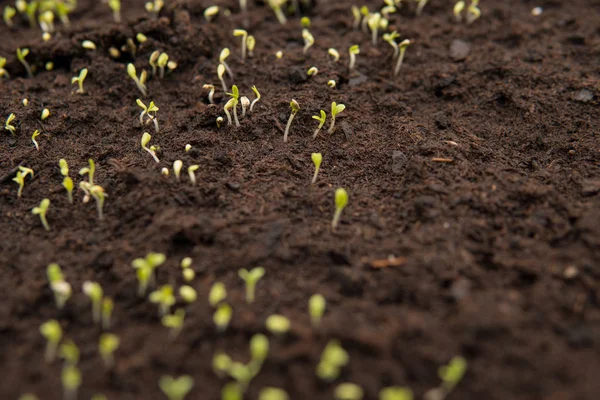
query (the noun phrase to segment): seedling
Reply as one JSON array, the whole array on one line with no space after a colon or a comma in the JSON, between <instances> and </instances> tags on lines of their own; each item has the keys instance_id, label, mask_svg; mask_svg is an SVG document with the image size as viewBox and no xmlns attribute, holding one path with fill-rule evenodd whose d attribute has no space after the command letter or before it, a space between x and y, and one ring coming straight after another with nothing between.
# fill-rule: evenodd
<instances>
[{"instance_id":1,"label":"seedling","mask_svg":"<svg viewBox=\"0 0 600 400\"><path fill-rule=\"evenodd\" d=\"M112 299L107 297L106 296L103 300L102 305L102 326L103 330L109 330L111 326L111 318L114 307L114 303Z\"/></svg>"},{"instance_id":2,"label":"seedling","mask_svg":"<svg viewBox=\"0 0 600 400\"><path fill-rule=\"evenodd\" d=\"M139 91L145 96L147 95L147 90L145 84L146 77L146 73L145 70L141 72L140 76L138 79L135 66L133 64L129 63L127 66L127 73L130 78L134 81Z\"/></svg>"},{"instance_id":3,"label":"seedling","mask_svg":"<svg viewBox=\"0 0 600 400\"><path fill-rule=\"evenodd\" d=\"M137 275L139 283L138 292L140 296L144 295L147 289L149 283L154 283L155 269L166 262L166 258L165 254L152 252L147 254L145 258L137 258L133 260L131 264L133 268L137 270Z\"/></svg>"},{"instance_id":4,"label":"seedling","mask_svg":"<svg viewBox=\"0 0 600 400\"><path fill-rule=\"evenodd\" d=\"M29 49L27 48L17 48L16 52L17 58L19 61L24 67L26 71L29 78L33 78L33 74L30 66L25 59L25 58L29 53ZM31 4L35 2L30 3ZM34 24L35 26L35 21Z\"/></svg>"},{"instance_id":5,"label":"seedling","mask_svg":"<svg viewBox=\"0 0 600 400\"><path fill-rule=\"evenodd\" d=\"M379 400L413 400L413 391L409 388L397 386L393 386L391 387L387 387L380 390L379 395Z\"/></svg>"},{"instance_id":6,"label":"seedling","mask_svg":"<svg viewBox=\"0 0 600 400\"><path fill-rule=\"evenodd\" d=\"M239 90L237 86L233 84L232 89L232 93L227 93L234 101L231 106L233 109L233 114L236 127L240 126L239 120L237 114L237 106L239 102Z\"/></svg>"},{"instance_id":7,"label":"seedling","mask_svg":"<svg viewBox=\"0 0 600 400\"><path fill-rule=\"evenodd\" d=\"M231 358L227 354L223 352L218 352L213 355L212 364L212 368L216 375L221 378L225 377L230 369L232 362Z\"/></svg>"},{"instance_id":8,"label":"seedling","mask_svg":"<svg viewBox=\"0 0 600 400\"><path fill-rule=\"evenodd\" d=\"M236 37L242 36L241 51L242 62L246 59L246 55L247 43L248 33L246 30L242 29L234 29L233 32L233 36Z\"/></svg>"},{"instance_id":9,"label":"seedling","mask_svg":"<svg viewBox=\"0 0 600 400\"><path fill-rule=\"evenodd\" d=\"M0 57L0 78L6 77L8 80L10 77L10 76L6 69L4 68L6 64L6 58L2 57Z\"/></svg>"},{"instance_id":10,"label":"seedling","mask_svg":"<svg viewBox=\"0 0 600 400\"><path fill-rule=\"evenodd\" d=\"M356 61L356 55L360 54L360 50L359 45L354 45L349 48L349 55L350 59L349 64L349 70L351 71L354 69Z\"/></svg>"},{"instance_id":11,"label":"seedling","mask_svg":"<svg viewBox=\"0 0 600 400\"><path fill-rule=\"evenodd\" d=\"M336 83L335 80L329 80L327 83L328 86L332 89L336 87Z\"/></svg>"},{"instance_id":12,"label":"seedling","mask_svg":"<svg viewBox=\"0 0 600 400\"><path fill-rule=\"evenodd\" d=\"M275 55L278 60L281 59L282 59L283 55L283 52L281 51L277 51L275 54Z\"/></svg>"},{"instance_id":13,"label":"seedling","mask_svg":"<svg viewBox=\"0 0 600 400\"><path fill-rule=\"evenodd\" d=\"M317 183L316 182L322 160L322 156L321 153L312 153L311 158L315 166L315 170L311 184Z\"/></svg>"},{"instance_id":14,"label":"seedling","mask_svg":"<svg viewBox=\"0 0 600 400\"><path fill-rule=\"evenodd\" d=\"M7 5L4 9L3 15L3 19L6 24L9 28L13 28L13 22L12 20L16 14L16 10L12 7Z\"/></svg>"},{"instance_id":15,"label":"seedling","mask_svg":"<svg viewBox=\"0 0 600 400\"><path fill-rule=\"evenodd\" d=\"M209 90L209 92L208 99L210 104L214 104L214 100L215 86L211 84L205 84L204 86L203 84L203 89Z\"/></svg>"},{"instance_id":16,"label":"seedling","mask_svg":"<svg viewBox=\"0 0 600 400\"><path fill-rule=\"evenodd\" d=\"M43 121L49 117L50 116L50 112L49 109L45 108L44 108L41 114L41 120Z\"/></svg>"},{"instance_id":17,"label":"seedling","mask_svg":"<svg viewBox=\"0 0 600 400\"><path fill-rule=\"evenodd\" d=\"M150 141L152 137L151 136L148 132L144 132L141 139L141 148L145 150L152 156L156 163L160 162L157 156L155 151L150 148L147 147L147 145Z\"/></svg>"},{"instance_id":18,"label":"seedling","mask_svg":"<svg viewBox=\"0 0 600 400\"><path fill-rule=\"evenodd\" d=\"M471 0L471 3L467 9L467 16L466 20L467 24L471 24L481 16L481 12L479 8L478 7L479 0Z\"/></svg>"},{"instance_id":19,"label":"seedling","mask_svg":"<svg viewBox=\"0 0 600 400\"><path fill-rule=\"evenodd\" d=\"M36 12L39 6L39 2L37 1L30 1L32 2L26 3L22 6L20 6L20 4L16 2L17 9L21 12L25 12L28 18L29 23L31 28L35 28L36 26L36 22L35 18Z\"/></svg>"},{"instance_id":20,"label":"seedling","mask_svg":"<svg viewBox=\"0 0 600 400\"><path fill-rule=\"evenodd\" d=\"M81 44L82 48L86 49L87 50L95 51L97 47L96 47L95 43L89 40L83 40Z\"/></svg>"},{"instance_id":21,"label":"seedling","mask_svg":"<svg viewBox=\"0 0 600 400\"><path fill-rule=\"evenodd\" d=\"M459 24L462 20L462 11L465 9L466 5L465 1L461 0L460 0L454 5L453 9L453 13L456 20Z\"/></svg>"},{"instance_id":22,"label":"seedling","mask_svg":"<svg viewBox=\"0 0 600 400\"><path fill-rule=\"evenodd\" d=\"M343 209L345 208L348 202L348 195L345 189L341 188L338 188L335 193L335 204L336 208L332 222L332 230L335 231L339 222Z\"/></svg>"},{"instance_id":23,"label":"seedling","mask_svg":"<svg viewBox=\"0 0 600 400\"><path fill-rule=\"evenodd\" d=\"M250 104L250 100L245 96L244 96L240 98L240 102L242 109L242 113L241 117L244 118L246 115L247 109L249 108Z\"/></svg>"},{"instance_id":24,"label":"seedling","mask_svg":"<svg viewBox=\"0 0 600 400\"><path fill-rule=\"evenodd\" d=\"M256 103L260 101L261 97L261 96L256 86L252 86L252 88L251 88L255 95L255 99L252 102L250 106L249 112L251 113Z\"/></svg>"},{"instance_id":25,"label":"seedling","mask_svg":"<svg viewBox=\"0 0 600 400\"><path fill-rule=\"evenodd\" d=\"M367 34L368 34L368 21L371 14L367 6L363 6L360 8L360 12L362 16L361 27L362 31Z\"/></svg>"},{"instance_id":26,"label":"seedling","mask_svg":"<svg viewBox=\"0 0 600 400\"><path fill-rule=\"evenodd\" d=\"M318 74L318 70L317 68L313 66L307 71L307 75L310 76L316 76Z\"/></svg>"},{"instance_id":27,"label":"seedling","mask_svg":"<svg viewBox=\"0 0 600 400\"><path fill-rule=\"evenodd\" d=\"M281 8L287 1L288 0L268 0L268 4L269 6L274 12L280 24L285 24L287 21L286 17Z\"/></svg>"},{"instance_id":28,"label":"seedling","mask_svg":"<svg viewBox=\"0 0 600 400\"><path fill-rule=\"evenodd\" d=\"M443 366L439 368L438 375L442 381L442 388L446 395L450 393L461 380L466 372L467 366L467 362L463 357L457 356L452 358L447 366Z\"/></svg>"},{"instance_id":29,"label":"seedling","mask_svg":"<svg viewBox=\"0 0 600 400\"><path fill-rule=\"evenodd\" d=\"M359 386L353 383L346 382L340 384L336 387L334 392L334 396L336 400L362 400L364 395L363 389Z\"/></svg>"},{"instance_id":30,"label":"seedling","mask_svg":"<svg viewBox=\"0 0 600 400\"><path fill-rule=\"evenodd\" d=\"M224 119L220 116L216 118L216 122L217 128L219 128L223 125Z\"/></svg>"},{"instance_id":31,"label":"seedling","mask_svg":"<svg viewBox=\"0 0 600 400\"><path fill-rule=\"evenodd\" d=\"M52 263L47 266L47 278L50 284L64 280L64 276L61 269L60 265L56 263Z\"/></svg>"},{"instance_id":32,"label":"seedling","mask_svg":"<svg viewBox=\"0 0 600 400\"><path fill-rule=\"evenodd\" d=\"M221 63L222 64L219 64L217 69L218 77L222 85L223 91L226 92L227 92L227 87L224 78L224 74L226 70L226 69L225 65Z\"/></svg>"},{"instance_id":33,"label":"seedling","mask_svg":"<svg viewBox=\"0 0 600 400\"><path fill-rule=\"evenodd\" d=\"M289 319L281 315L277 314L273 314L268 317L265 322L265 325L268 331L277 336L281 336L288 332L290 328L291 324Z\"/></svg>"},{"instance_id":34,"label":"seedling","mask_svg":"<svg viewBox=\"0 0 600 400\"><path fill-rule=\"evenodd\" d=\"M32 209L32 214L37 215L39 215L40 219L45 230L48 231L50 230L50 227L47 221L46 214L50 204L50 200L46 198L41 201L39 206Z\"/></svg>"},{"instance_id":35,"label":"seedling","mask_svg":"<svg viewBox=\"0 0 600 400\"><path fill-rule=\"evenodd\" d=\"M67 366L63 368L61 375L61 379L63 388L63 396L64 400L76 400L78 390L81 384L81 374L78 368L74 366Z\"/></svg>"},{"instance_id":36,"label":"seedling","mask_svg":"<svg viewBox=\"0 0 600 400\"><path fill-rule=\"evenodd\" d=\"M389 14L393 13L397 11L396 7L392 5L387 5L381 9L381 13L383 17L385 20L389 20ZM394 2L390 3L393 4L393 3Z\"/></svg>"},{"instance_id":37,"label":"seedling","mask_svg":"<svg viewBox=\"0 0 600 400\"><path fill-rule=\"evenodd\" d=\"M184 148L185 153L186 152L188 152L192 149L192 145L190 144L186 144Z\"/></svg>"},{"instance_id":38,"label":"seedling","mask_svg":"<svg viewBox=\"0 0 600 400\"><path fill-rule=\"evenodd\" d=\"M418 2L416 11L416 15L419 16L421 14L424 7L427 4L428 0L415 0Z\"/></svg>"},{"instance_id":39,"label":"seedling","mask_svg":"<svg viewBox=\"0 0 600 400\"><path fill-rule=\"evenodd\" d=\"M88 159L88 161L89 167L85 167L81 169L80 168L79 174L83 176L87 174L88 175L88 179L89 185L94 185L95 164L93 160L94 159Z\"/></svg>"},{"instance_id":40,"label":"seedling","mask_svg":"<svg viewBox=\"0 0 600 400\"><path fill-rule=\"evenodd\" d=\"M172 285L167 285L162 286L158 289L151 293L150 292L149 298L150 302L158 304L159 308L159 317L162 317L170 312L170 307L175 304L176 301Z\"/></svg>"},{"instance_id":41,"label":"seedling","mask_svg":"<svg viewBox=\"0 0 600 400\"><path fill-rule=\"evenodd\" d=\"M40 134L39 130L35 130L32 135L31 139L34 144L34 145L39 152L39 146L37 140L36 142L36 137L38 137L41 133Z\"/></svg>"},{"instance_id":42,"label":"seedling","mask_svg":"<svg viewBox=\"0 0 600 400\"><path fill-rule=\"evenodd\" d=\"M162 79L164 78L165 68L168 64L169 60L169 58L168 54L163 52L159 56L157 61L157 65L159 69L159 78Z\"/></svg>"},{"instance_id":43,"label":"seedling","mask_svg":"<svg viewBox=\"0 0 600 400\"><path fill-rule=\"evenodd\" d=\"M58 321L53 319L43 323L40 327L40 332L44 337L47 341L45 352L45 362L50 363L54 361L63 332L61 327Z\"/></svg>"},{"instance_id":44,"label":"seedling","mask_svg":"<svg viewBox=\"0 0 600 400\"><path fill-rule=\"evenodd\" d=\"M316 375L321 379L327 381L333 381L339 377L341 368L345 366L349 363L349 357L347 352L345 351L337 340L331 340L326 346L322 353L320 361L316 368Z\"/></svg>"},{"instance_id":45,"label":"seedling","mask_svg":"<svg viewBox=\"0 0 600 400\"><path fill-rule=\"evenodd\" d=\"M67 192L68 199L69 203L73 204L73 194L74 184L71 178L67 176L63 179L63 180L62 184L65 189Z\"/></svg>"},{"instance_id":46,"label":"seedling","mask_svg":"<svg viewBox=\"0 0 600 400\"><path fill-rule=\"evenodd\" d=\"M121 13L120 15L121 9L121 4L120 0L108 0L108 5L111 9L113 12L113 18L116 23L120 23L121 21Z\"/></svg>"},{"instance_id":47,"label":"seedling","mask_svg":"<svg viewBox=\"0 0 600 400\"><path fill-rule=\"evenodd\" d=\"M265 271L263 267L257 267L249 271L245 269L240 269L238 272L238 276L245 282L246 290L246 302L250 303L254 302L255 296L256 285L261 278L265 275Z\"/></svg>"},{"instance_id":48,"label":"seedling","mask_svg":"<svg viewBox=\"0 0 600 400\"><path fill-rule=\"evenodd\" d=\"M305 29L302 30L302 37L304 41L304 43L303 54L307 54L309 48L313 46L315 41L313 36L309 30L305 28Z\"/></svg>"},{"instance_id":49,"label":"seedling","mask_svg":"<svg viewBox=\"0 0 600 400\"><path fill-rule=\"evenodd\" d=\"M26 98L25 97L22 101L22 105L25 107L28 107L29 103L29 100Z\"/></svg>"},{"instance_id":50,"label":"seedling","mask_svg":"<svg viewBox=\"0 0 600 400\"><path fill-rule=\"evenodd\" d=\"M12 121L15 119L15 115L14 113L10 113L5 123L5 130L9 130L14 137L16 134L16 128L12 125Z\"/></svg>"},{"instance_id":51,"label":"seedling","mask_svg":"<svg viewBox=\"0 0 600 400\"><path fill-rule=\"evenodd\" d=\"M72 340L68 340L61 345L59 351L61 359L62 357L65 361L65 364L68 365L75 366L79 362L80 354L79 348L76 345Z\"/></svg>"},{"instance_id":52,"label":"seedling","mask_svg":"<svg viewBox=\"0 0 600 400\"><path fill-rule=\"evenodd\" d=\"M354 18L353 23L352 25L354 30L358 29L360 25L362 17L362 15L360 11L360 8L354 5L351 8L352 13Z\"/></svg>"},{"instance_id":53,"label":"seedling","mask_svg":"<svg viewBox=\"0 0 600 400\"><path fill-rule=\"evenodd\" d=\"M195 275L195 271L191 269L184 269L182 273L183 277L186 282L190 282L194 279Z\"/></svg>"},{"instance_id":54,"label":"seedling","mask_svg":"<svg viewBox=\"0 0 600 400\"><path fill-rule=\"evenodd\" d=\"M164 5L164 1L162 0L154 0L155 1L151 2L150 1L145 3L145 7L146 11L152 14L157 18L159 14Z\"/></svg>"},{"instance_id":55,"label":"seedling","mask_svg":"<svg viewBox=\"0 0 600 400\"><path fill-rule=\"evenodd\" d=\"M206 8L203 14L205 19L207 22L211 22L216 16L219 12L219 7L217 6L211 6L207 8Z\"/></svg>"},{"instance_id":56,"label":"seedling","mask_svg":"<svg viewBox=\"0 0 600 400\"><path fill-rule=\"evenodd\" d=\"M190 286L186 285L184 285L179 288L179 294L182 299L187 303L190 304L196 301L197 297L197 293L195 289Z\"/></svg>"},{"instance_id":57,"label":"seedling","mask_svg":"<svg viewBox=\"0 0 600 400\"><path fill-rule=\"evenodd\" d=\"M120 340L118 336L114 334L108 333L103 333L100 337L99 341L99 345L98 349L106 368L111 369L114 365L114 352L118 349L120 344Z\"/></svg>"},{"instance_id":58,"label":"seedling","mask_svg":"<svg viewBox=\"0 0 600 400\"><path fill-rule=\"evenodd\" d=\"M328 50L328 54L332 57L334 62L338 62L340 58L340 55L338 51L334 48L329 48Z\"/></svg>"},{"instance_id":59,"label":"seedling","mask_svg":"<svg viewBox=\"0 0 600 400\"><path fill-rule=\"evenodd\" d=\"M200 167L199 165L192 165L188 167L188 175L193 186L197 184L195 173Z\"/></svg>"},{"instance_id":60,"label":"seedling","mask_svg":"<svg viewBox=\"0 0 600 400\"><path fill-rule=\"evenodd\" d=\"M399 53L399 47L395 40L397 38L400 36L397 32L398 31L394 31L390 33L385 33L383 36L384 41L391 45L392 46L394 50L393 58L397 57Z\"/></svg>"},{"instance_id":61,"label":"seedling","mask_svg":"<svg viewBox=\"0 0 600 400\"><path fill-rule=\"evenodd\" d=\"M45 69L48 71L52 71L54 67L54 63L52 62L47 62L45 65Z\"/></svg>"},{"instance_id":62,"label":"seedling","mask_svg":"<svg viewBox=\"0 0 600 400\"><path fill-rule=\"evenodd\" d=\"M387 20L383 18L380 13L373 13L369 18L367 22L372 34L372 42L373 46L377 46L378 31L380 28L384 30L387 26Z\"/></svg>"},{"instance_id":63,"label":"seedling","mask_svg":"<svg viewBox=\"0 0 600 400\"><path fill-rule=\"evenodd\" d=\"M258 400L289 400L289 396L283 389L272 387L265 387L260 391Z\"/></svg>"},{"instance_id":64,"label":"seedling","mask_svg":"<svg viewBox=\"0 0 600 400\"><path fill-rule=\"evenodd\" d=\"M253 53L256 43L255 37L251 35L249 35L246 40L246 43L248 51L248 56L251 57L253 56Z\"/></svg>"},{"instance_id":65,"label":"seedling","mask_svg":"<svg viewBox=\"0 0 600 400\"><path fill-rule=\"evenodd\" d=\"M71 85L75 83L77 83L78 86L79 84L79 89L77 89L76 93L85 93L85 90L83 90L83 80L84 82L86 75L87 77L87 68L85 68L80 71L79 72L79 76L75 76L71 78Z\"/></svg>"},{"instance_id":66,"label":"seedling","mask_svg":"<svg viewBox=\"0 0 600 400\"><path fill-rule=\"evenodd\" d=\"M174 314L166 315L162 317L161 321L163 326L170 329L169 335L171 339L175 339L179 334L182 330L185 318L185 310L182 308L178 308Z\"/></svg>"},{"instance_id":67,"label":"seedling","mask_svg":"<svg viewBox=\"0 0 600 400\"><path fill-rule=\"evenodd\" d=\"M228 125L232 125L232 121L230 112L228 111L233 108L235 111L236 101L234 98L232 98L225 104L224 109L224 111L227 117L228 121ZM239 125L239 120L238 123Z\"/></svg>"},{"instance_id":68,"label":"seedling","mask_svg":"<svg viewBox=\"0 0 600 400\"><path fill-rule=\"evenodd\" d=\"M221 303L213 315L213 320L217 328L217 332L224 332L227 328L231 320L232 316L232 307L225 303Z\"/></svg>"},{"instance_id":69,"label":"seedling","mask_svg":"<svg viewBox=\"0 0 600 400\"><path fill-rule=\"evenodd\" d=\"M320 122L319 123L319 124L315 131L313 135L313 139L316 138L321 129L325 123L326 121L326 115L325 111L321 110L320 111L320 115L318 116L312 116L312 118Z\"/></svg>"},{"instance_id":70,"label":"seedling","mask_svg":"<svg viewBox=\"0 0 600 400\"><path fill-rule=\"evenodd\" d=\"M331 123L329 129L328 128L328 133L332 134L334 130L335 127L336 117L339 113L343 112L346 108L344 104L337 104L336 102L332 102L331 109Z\"/></svg>"},{"instance_id":71,"label":"seedling","mask_svg":"<svg viewBox=\"0 0 600 400\"><path fill-rule=\"evenodd\" d=\"M308 305L311 322L312 326L316 328L320 325L321 320L324 314L326 306L326 301L324 297L320 294L315 294L310 297Z\"/></svg>"},{"instance_id":72,"label":"seedling","mask_svg":"<svg viewBox=\"0 0 600 400\"><path fill-rule=\"evenodd\" d=\"M19 185L18 194L17 192L18 198L20 198L25 184L25 179L27 175L31 175L32 179L34 175L34 171L32 169L21 166L19 166L19 170L16 174L15 178L13 178L13 181L17 183Z\"/></svg>"},{"instance_id":73,"label":"seedling","mask_svg":"<svg viewBox=\"0 0 600 400\"><path fill-rule=\"evenodd\" d=\"M219 60L220 64L223 64L230 78L233 79L233 75L232 71L228 65L225 61L230 55L230 51L229 48L224 48L221 52L219 56Z\"/></svg>"},{"instance_id":74,"label":"seedling","mask_svg":"<svg viewBox=\"0 0 600 400\"><path fill-rule=\"evenodd\" d=\"M140 32L136 34L136 39L140 44L144 43L148 40L147 36Z\"/></svg>"},{"instance_id":75,"label":"seedling","mask_svg":"<svg viewBox=\"0 0 600 400\"><path fill-rule=\"evenodd\" d=\"M399 72L401 65L402 65L406 49L411 43L411 41L407 39L405 39L399 44L399 48L400 54L399 52L398 60L396 64L394 72L394 76L397 76Z\"/></svg>"},{"instance_id":76,"label":"seedling","mask_svg":"<svg viewBox=\"0 0 600 400\"><path fill-rule=\"evenodd\" d=\"M229 371L229 375L236 381L243 391L245 391L254 376L254 371L251 367L240 362L232 362Z\"/></svg>"},{"instance_id":77,"label":"seedling","mask_svg":"<svg viewBox=\"0 0 600 400\"><path fill-rule=\"evenodd\" d=\"M151 67L151 70L152 76L153 78L156 74L156 71L158 58L160 55L160 51L156 50L153 52L152 52L149 58L149 63Z\"/></svg>"},{"instance_id":78,"label":"seedling","mask_svg":"<svg viewBox=\"0 0 600 400\"><path fill-rule=\"evenodd\" d=\"M291 110L291 114L287 124L286 127L284 135L284 142L287 142L288 135L290 130L291 124L295 116L299 111L300 107L297 101L293 99L290 103Z\"/></svg>"},{"instance_id":79,"label":"seedling","mask_svg":"<svg viewBox=\"0 0 600 400\"><path fill-rule=\"evenodd\" d=\"M139 116L140 125L148 124L151 120L154 124L155 128L155 132L158 133L159 129L158 121L156 116L156 112L160 109L155 105L154 101L150 102L149 106L146 106L140 99L136 99L136 104L143 109L142 110ZM144 124L144 116L148 117ZM154 115L150 114L154 112Z\"/></svg>"},{"instance_id":80,"label":"seedling","mask_svg":"<svg viewBox=\"0 0 600 400\"><path fill-rule=\"evenodd\" d=\"M164 176L169 176L170 173L168 168L164 167L161 170L161 174Z\"/></svg>"},{"instance_id":81,"label":"seedling","mask_svg":"<svg viewBox=\"0 0 600 400\"><path fill-rule=\"evenodd\" d=\"M183 162L180 160L175 160L173 164L173 170L177 181L181 180L180 179L181 171L183 167Z\"/></svg>"},{"instance_id":82,"label":"seedling","mask_svg":"<svg viewBox=\"0 0 600 400\"><path fill-rule=\"evenodd\" d=\"M91 299L92 303L92 311L93 319L94 323L100 323L101 320L102 304L103 291L101 285L95 282L85 281L83 284L82 289L84 294Z\"/></svg>"},{"instance_id":83,"label":"seedling","mask_svg":"<svg viewBox=\"0 0 600 400\"><path fill-rule=\"evenodd\" d=\"M52 291L53 291L56 303L58 309L62 309L72 294L72 289L70 284L63 280L51 282L50 286Z\"/></svg>"},{"instance_id":84,"label":"seedling","mask_svg":"<svg viewBox=\"0 0 600 400\"><path fill-rule=\"evenodd\" d=\"M255 364L256 368L260 369L260 367L264 362L268 355L270 346L268 337L264 335L259 333L252 336L250 341L250 345L251 363Z\"/></svg>"},{"instance_id":85,"label":"seedling","mask_svg":"<svg viewBox=\"0 0 600 400\"><path fill-rule=\"evenodd\" d=\"M215 282L212 286L208 297L209 303L212 307L216 307L216 306L227 298L227 291L225 285L221 282Z\"/></svg>"},{"instance_id":86,"label":"seedling","mask_svg":"<svg viewBox=\"0 0 600 400\"><path fill-rule=\"evenodd\" d=\"M177 378L173 378L172 376L162 376L159 381L159 386L162 392L167 396L169 400L184 400L185 396L191 391L194 385L194 381L192 377L188 375L184 375Z\"/></svg>"},{"instance_id":87,"label":"seedling","mask_svg":"<svg viewBox=\"0 0 600 400\"><path fill-rule=\"evenodd\" d=\"M99 220L103 220L104 218L103 212L103 208L105 200L108 196L102 187L98 185L94 185L89 188L90 195L94 198L96 202L96 206ZM81 182L80 184L86 182Z\"/></svg>"}]
</instances>

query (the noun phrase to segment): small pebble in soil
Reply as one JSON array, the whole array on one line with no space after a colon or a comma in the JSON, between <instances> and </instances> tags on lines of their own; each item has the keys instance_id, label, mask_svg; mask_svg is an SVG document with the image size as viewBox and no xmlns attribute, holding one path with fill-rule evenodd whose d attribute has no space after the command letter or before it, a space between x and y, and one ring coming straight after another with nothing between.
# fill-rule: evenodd
<instances>
[{"instance_id":1,"label":"small pebble in soil","mask_svg":"<svg viewBox=\"0 0 600 400\"><path fill-rule=\"evenodd\" d=\"M579 272L577 268L575 266L571 265L572 266L568 266L564 271L563 275L565 279L570 280L576 278Z\"/></svg>"},{"instance_id":2,"label":"small pebble in soil","mask_svg":"<svg viewBox=\"0 0 600 400\"><path fill-rule=\"evenodd\" d=\"M452 41L450 48L450 57L455 61L462 61L466 59L470 52L470 45L466 42L459 39L456 39Z\"/></svg>"},{"instance_id":3,"label":"small pebble in soil","mask_svg":"<svg viewBox=\"0 0 600 400\"><path fill-rule=\"evenodd\" d=\"M574 96L574 100L579 102L586 103L591 102L594 98L594 94L590 91L586 89L582 89L582 90L575 94Z\"/></svg>"}]
</instances>

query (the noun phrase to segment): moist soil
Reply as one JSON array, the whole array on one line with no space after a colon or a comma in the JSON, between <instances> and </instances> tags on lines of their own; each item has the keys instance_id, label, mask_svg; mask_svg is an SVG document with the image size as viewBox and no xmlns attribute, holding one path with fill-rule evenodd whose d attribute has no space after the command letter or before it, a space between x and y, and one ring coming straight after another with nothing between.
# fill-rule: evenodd
<instances>
[{"instance_id":1,"label":"moist soil","mask_svg":"<svg viewBox=\"0 0 600 400\"><path fill-rule=\"evenodd\" d=\"M600 263L600 156L598 139L600 82L600 2L596 0L481 2L482 18L469 26L453 21L453 1L432 1L417 18L412 2L391 18L390 27L411 40L399 78L393 78L392 48L380 40L375 48L366 34L352 29L351 1L319 2L305 9L316 42L305 57L298 16L281 26L263 2L250 2L248 14L240 15L236 1L167 1L158 19L148 16L141 0L123 1L122 24L113 23L110 9L98 0L81 0L68 29L57 22L57 33L47 43L18 16L13 30L0 26L0 50L11 78L0 83L0 116L16 113L16 137L5 131L0 140L0 258L2 294L0 305L0 399L14 399L28 391L44 399L61 399L60 362L45 365L40 323L55 318L81 350L82 400L102 392L110 399L164 399L156 383L162 375L190 374L196 382L189 399L217 399L224 382L211 371L212 354L220 350L243 362L248 361L248 338L264 329L264 319L275 312L291 318L293 328L284 338L272 338L270 355L246 396L254 400L262 386L281 386L295 399L331 399L335 384L321 384L313 371L328 340L339 339L352 359L338 380L361 384L367 399L375 399L380 388L390 385L409 385L418 397L439 384L438 367L460 354L468 361L468 371L450 399L595 399L600 391ZM130 261L152 251L165 253L168 261L156 271L158 284L183 285L179 260L192 256L199 301L188 307L184 329L176 340L170 340L153 304L137 296L137 280ZM96 349L101 329L92 323L90 302L79 290L85 280L96 280L115 301L113 332L122 340L112 372L105 369ZM263 98L239 128L215 125L226 101L215 72L222 47L233 50L228 62L242 94L254 99L250 87L257 86ZM142 97L125 71L128 62L149 70L148 56L158 48L179 65L163 79L149 79L146 101L159 105L160 134L139 125L136 98ZM69 205L58 166L60 158L68 160L76 187L82 178L77 173L91 157L97 165L95 181L106 189L105 219L99 222L93 202L83 204L81 190ZM234 315L227 332L217 334L206 296L216 280L226 283ZM46 265L57 261L75 292L63 310L57 310L46 277ZM246 305L238 268L265 267L254 304ZM312 138L319 109L329 112L331 101L347 105L331 135L326 132L329 120L317 139ZM328 310L319 329L311 329L306 302L314 292L326 296ZM349 202L335 233L330 227L336 187L348 190ZM243 27L256 37L254 56L241 63L239 39L231 30ZM139 31L149 37L136 51L111 58L108 48L122 46ZM47 216L52 230L47 233L30 210L44 198L52 200ZM19 200L13 178L19 165L35 169ZM16 47L28 47L36 75L29 79L15 56ZM232 14L207 24L201 13L214 3L231 8ZM139 145L145 129L160 148L158 165ZM282 139L292 97L300 104L287 144ZM185 163L181 181L160 174L178 158ZM318 183L311 185L313 151L324 154ZM70 80L86 67L85 94L76 94ZM360 44L355 73L348 73L348 47ZM186 166L198 164L197 186L190 185ZM205 83L216 84L215 106L208 103ZM30 138L35 128L42 131L37 152ZM331 46L341 51L337 64L326 53ZM86 38L98 46L94 52L80 47ZM311 65L319 68L318 76L305 76ZM45 106L52 115L43 122L39 116ZM535 6L543 7L542 16L530 14ZM332 90L326 84L331 78L338 83ZM368 2L372 11L380 2Z\"/></svg>"}]
</instances>

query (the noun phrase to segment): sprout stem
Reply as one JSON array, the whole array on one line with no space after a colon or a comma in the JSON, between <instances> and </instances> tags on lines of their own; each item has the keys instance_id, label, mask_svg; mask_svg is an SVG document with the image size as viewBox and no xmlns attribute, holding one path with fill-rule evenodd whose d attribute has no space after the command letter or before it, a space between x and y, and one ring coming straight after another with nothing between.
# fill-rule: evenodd
<instances>
[{"instance_id":1,"label":"sprout stem","mask_svg":"<svg viewBox=\"0 0 600 400\"><path fill-rule=\"evenodd\" d=\"M287 142L287 140L290 128L293 120L295 116L295 114L293 111L288 121L286 127L283 140L285 142Z\"/></svg>"},{"instance_id":2,"label":"sprout stem","mask_svg":"<svg viewBox=\"0 0 600 400\"><path fill-rule=\"evenodd\" d=\"M406 49L406 47L401 47L400 49L400 53L398 57L398 60L395 67L394 72L394 76L397 76L399 73L399 71L403 62L404 57Z\"/></svg>"}]
</instances>

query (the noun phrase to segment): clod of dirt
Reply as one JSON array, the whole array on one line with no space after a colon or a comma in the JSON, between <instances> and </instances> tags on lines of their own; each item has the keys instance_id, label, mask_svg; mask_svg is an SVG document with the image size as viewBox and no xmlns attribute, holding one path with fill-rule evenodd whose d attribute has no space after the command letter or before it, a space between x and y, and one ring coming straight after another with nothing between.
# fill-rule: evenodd
<instances>
[{"instance_id":1,"label":"clod of dirt","mask_svg":"<svg viewBox=\"0 0 600 400\"><path fill-rule=\"evenodd\" d=\"M455 39L451 44L450 49L450 57L455 61L462 61L466 59L470 52L471 47L468 43L464 41L459 39Z\"/></svg>"},{"instance_id":2,"label":"clod of dirt","mask_svg":"<svg viewBox=\"0 0 600 400\"><path fill-rule=\"evenodd\" d=\"M594 98L594 94L590 91L586 89L582 89L574 95L574 100L579 102L586 103L591 102Z\"/></svg>"},{"instance_id":3,"label":"clod of dirt","mask_svg":"<svg viewBox=\"0 0 600 400\"><path fill-rule=\"evenodd\" d=\"M436 113L435 113L433 117L437 127L442 130L449 128L451 125L450 119L447 113L441 111Z\"/></svg>"},{"instance_id":4,"label":"clod of dirt","mask_svg":"<svg viewBox=\"0 0 600 400\"><path fill-rule=\"evenodd\" d=\"M289 81L294 84L299 84L304 82L308 80L308 77L305 71L299 68L295 67L290 69L288 73L289 77Z\"/></svg>"}]
</instances>

